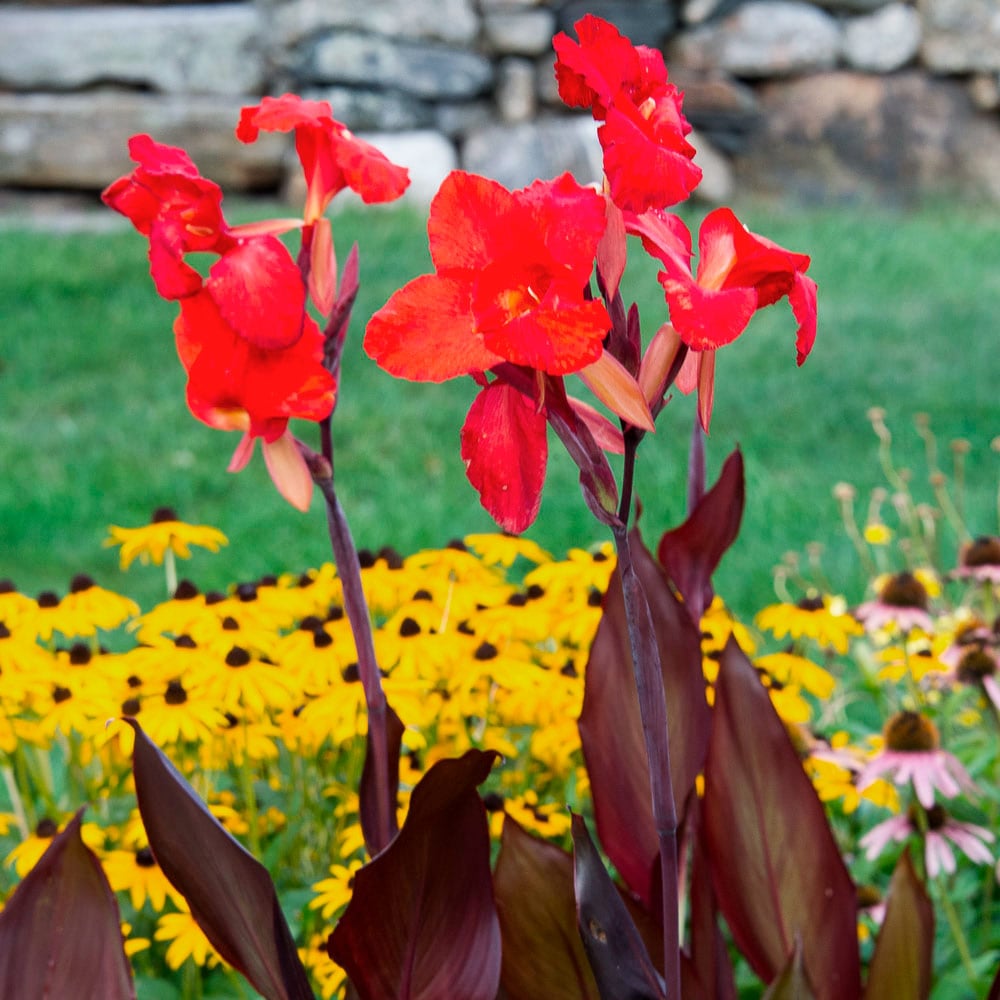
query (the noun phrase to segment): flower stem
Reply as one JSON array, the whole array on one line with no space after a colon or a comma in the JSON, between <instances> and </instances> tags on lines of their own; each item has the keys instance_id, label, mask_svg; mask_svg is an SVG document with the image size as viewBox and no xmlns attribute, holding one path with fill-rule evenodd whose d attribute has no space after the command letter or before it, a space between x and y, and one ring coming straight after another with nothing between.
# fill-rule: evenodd
<instances>
[{"instance_id":1,"label":"flower stem","mask_svg":"<svg viewBox=\"0 0 1000 1000\"><path fill-rule=\"evenodd\" d=\"M248 725L245 715L242 721L244 741L242 758L239 769L241 788L243 795L248 825L248 840L251 853L256 857L260 857L260 837L257 802L248 744Z\"/></svg>"},{"instance_id":2,"label":"flower stem","mask_svg":"<svg viewBox=\"0 0 1000 1000\"><path fill-rule=\"evenodd\" d=\"M22 840L27 839L35 824L32 811L32 818L30 819L12 770L9 766L4 765L1 769L3 776L4 782L14 815L16 824ZM26 804L31 808L31 803Z\"/></svg>"},{"instance_id":3,"label":"flower stem","mask_svg":"<svg viewBox=\"0 0 1000 1000\"><path fill-rule=\"evenodd\" d=\"M678 890L677 819L669 760L668 720L659 652L654 637L652 617L646 596L633 562L627 527L622 524L613 528L634 672L650 778L651 806L658 839L661 875L664 964L667 997L680 997Z\"/></svg>"},{"instance_id":4,"label":"flower stem","mask_svg":"<svg viewBox=\"0 0 1000 1000\"><path fill-rule=\"evenodd\" d=\"M963 968L971 986L976 983L977 977L968 943L947 887L944 883L943 877L939 876L936 880L938 887L938 895L941 906L947 920L961 960Z\"/></svg>"},{"instance_id":5,"label":"flower stem","mask_svg":"<svg viewBox=\"0 0 1000 1000\"><path fill-rule=\"evenodd\" d=\"M168 598L173 598L177 588L177 574L176 559L173 550L168 547L164 555L164 564L166 587Z\"/></svg>"},{"instance_id":6,"label":"flower stem","mask_svg":"<svg viewBox=\"0 0 1000 1000\"><path fill-rule=\"evenodd\" d=\"M374 853L378 853L387 846L394 833L395 812L390 778L387 733L387 706L375 653L370 616L362 584L359 559L346 517L335 492L331 464L307 449L300 443L300 447L312 471L314 480L326 499L328 526L334 558L342 586L344 606L357 649L359 677L365 694L376 797L376 823Z\"/></svg>"}]
</instances>

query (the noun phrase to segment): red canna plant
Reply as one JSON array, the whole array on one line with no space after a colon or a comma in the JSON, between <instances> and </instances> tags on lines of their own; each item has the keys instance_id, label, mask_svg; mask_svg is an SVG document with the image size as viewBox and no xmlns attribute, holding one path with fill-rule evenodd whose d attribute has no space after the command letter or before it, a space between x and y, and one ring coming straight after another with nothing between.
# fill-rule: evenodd
<instances>
[{"instance_id":1,"label":"red canna plant","mask_svg":"<svg viewBox=\"0 0 1000 1000\"><path fill-rule=\"evenodd\" d=\"M687 197L700 181L681 101L658 52L634 46L608 23L589 15L555 39L559 92L569 105L589 108L599 124L606 179L598 191L566 175L515 191L465 172L450 173L431 206L428 233L434 270L399 289L368 323L364 348L385 370L398 377L433 382L469 375L478 388L459 438L470 481L499 525L519 533L536 518L542 498L550 427L578 467L584 501L614 538L618 559L588 663L580 732L589 777L596 834L620 881L611 878L582 815L572 817L573 854L533 837L508 816L492 871L486 809L478 792L499 754L481 749L435 763L413 789L404 823L396 824L403 724L382 691L356 550L334 487L331 416L337 400L341 351L358 283L358 255L352 251L339 278L326 206L347 187L369 202L393 200L406 187L406 173L334 120L328 104L286 95L243 110L236 136L251 143L262 130L293 132L308 191L302 218L231 228L222 215L220 189L199 174L185 152L137 135L129 146L138 166L103 195L148 238L151 270L158 292L180 304L174 331L192 413L210 426L243 432L230 468L242 468L260 437L273 480L295 507L307 508L314 483L322 493L368 712L367 752L358 790L369 862L355 874L352 899L326 946L363 1000L517 1000L736 997L735 979L721 916L735 945L774 997L859 998L862 994L854 889L816 794L762 685L735 641L724 647L710 704L703 673L701 619L712 598L711 574L738 534L745 494L743 457L735 451L706 491L702 429L695 426L689 463L688 516L649 552L638 533L633 485L639 446L666 410L670 387L698 388L700 426L709 428L716 352L742 334L754 311L787 296L798 323L798 363L809 355L816 333L816 286L806 275L810 260L746 231L728 208L711 213L702 225L694 273L690 232L667 208ZM313 994L267 870L227 833L133 719L135 794L154 856L219 954L268 999L300 1000ZM113 899L76 831L79 821L57 840L0 915L0 980L11 995L69 994L86 946L99 996L131 996ZM926 998L932 922L921 881L906 858L897 869L864 996ZM644 345L637 307L626 308L620 290L630 233L661 263L665 313ZM292 417L320 424L318 451L292 436ZM571 396L566 379L577 374L611 416ZM44 915L58 909L74 928L67 948ZM206 251L218 256L204 278L184 257ZM276 235L294 229L302 235L295 259ZM620 478L613 474L608 453L622 454Z\"/></svg>"}]
</instances>

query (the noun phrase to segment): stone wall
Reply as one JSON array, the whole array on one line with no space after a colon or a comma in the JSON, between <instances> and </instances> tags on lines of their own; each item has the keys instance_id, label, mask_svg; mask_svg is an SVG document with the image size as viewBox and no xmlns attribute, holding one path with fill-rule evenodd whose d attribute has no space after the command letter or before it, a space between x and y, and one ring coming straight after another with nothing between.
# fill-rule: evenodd
<instances>
[{"instance_id":1,"label":"stone wall","mask_svg":"<svg viewBox=\"0 0 1000 1000\"><path fill-rule=\"evenodd\" d=\"M1000 3L994 0L825 0L822 4L793 0L254 0L188 3L81 4L45 2L0 6L0 187L96 191L130 167L124 145L138 131L188 148L199 167L229 190L270 191L295 182L294 160L285 136L264 136L252 147L233 141L239 106L285 90L330 100L336 117L375 140L391 158L412 167L414 198L428 200L446 171L458 165L515 186L570 168L584 181L600 176L599 154L589 116L570 113L558 102L552 70L551 36L589 11L613 20L632 40L664 48L672 80L683 87L706 180L700 192L710 199L726 199L736 184L767 195L792 194L798 198L905 198L930 191L958 191L1000 202Z\"/></svg>"}]
</instances>

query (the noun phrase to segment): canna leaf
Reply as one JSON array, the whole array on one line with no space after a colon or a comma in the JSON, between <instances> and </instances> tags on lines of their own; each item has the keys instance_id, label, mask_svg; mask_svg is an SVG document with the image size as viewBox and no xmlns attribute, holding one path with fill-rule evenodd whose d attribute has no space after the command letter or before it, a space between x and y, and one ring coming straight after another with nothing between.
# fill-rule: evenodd
<instances>
[{"instance_id":1,"label":"canna leaf","mask_svg":"<svg viewBox=\"0 0 1000 1000\"><path fill-rule=\"evenodd\" d=\"M53 840L42 857L20 883L0 913L0 996L14 998L72 997L76 1000L135 1000L130 966L124 954L118 905L99 862L80 837L82 808Z\"/></svg>"},{"instance_id":2,"label":"canna leaf","mask_svg":"<svg viewBox=\"0 0 1000 1000\"><path fill-rule=\"evenodd\" d=\"M762 1000L815 1000L815 996L803 967L801 945L800 939L796 939L794 948L784 968L770 985Z\"/></svg>"},{"instance_id":3,"label":"canna leaf","mask_svg":"<svg viewBox=\"0 0 1000 1000\"><path fill-rule=\"evenodd\" d=\"M242 973L258 992L269 1000L312 1000L313 994L267 870L223 828L164 754L151 742L134 718L124 719L135 731L133 768L138 806L153 854L168 880L185 897L193 916L211 943L227 962Z\"/></svg>"},{"instance_id":4,"label":"canna leaf","mask_svg":"<svg viewBox=\"0 0 1000 1000\"><path fill-rule=\"evenodd\" d=\"M745 501L744 465L741 453L737 448L727 458L715 485L697 501L684 523L663 535L658 546L658 558L670 579L681 594L692 620L698 623L712 599L711 577L723 555L736 539L741 522Z\"/></svg>"},{"instance_id":5,"label":"canna leaf","mask_svg":"<svg viewBox=\"0 0 1000 1000\"><path fill-rule=\"evenodd\" d=\"M615 572L604 601L604 609L586 668L583 706L579 722L582 747L590 779L598 835L606 853L625 882L651 913L659 911L658 841L650 803L649 771L642 732L620 576ZM699 631L672 592L664 574L642 542L636 529L629 539L636 571L650 606L661 663L670 737L671 776L679 820L683 821L683 806L704 763L711 716L705 697Z\"/></svg>"},{"instance_id":6,"label":"canna leaf","mask_svg":"<svg viewBox=\"0 0 1000 1000\"><path fill-rule=\"evenodd\" d=\"M572 831L574 846L574 878L579 932L598 987L601 1000L666 1000L665 984L651 961L645 944L616 886L609 876L588 832L583 817L573 814Z\"/></svg>"},{"instance_id":7,"label":"canna leaf","mask_svg":"<svg viewBox=\"0 0 1000 1000\"><path fill-rule=\"evenodd\" d=\"M757 975L769 983L785 966L797 938L801 938L804 969L820 1000L852 1000L860 995L860 975L856 925L856 895L819 800L755 670L734 639L730 638L721 657L705 775L703 828L718 904L736 943Z\"/></svg>"},{"instance_id":8,"label":"canna leaf","mask_svg":"<svg viewBox=\"0 0 1000 1000\"><path fill-rule=\"evenodd\" d=\"M914 869L907 849L901 856L893 873L886 903L885 917L879 932L871 962L865 992L865 1000L926 1000L930 993L932 978L932 961L934 937L934 911L932 902Z\"/></svg>"},{"instance_id":9,"label":"canna leaf","mask_svg":"<svg viewBox=\"0 0 1000 1000\"><path fill-rule=\"evenodd\" d=\"M354 875L354 896L326 944L331 957L345 969L362 1000L454 1000L495 1000L501 969L500 933L491 880L489 835L485 809L475 788L485 779L499 754L471 749L460 758L438 761L414 787L405 824L390 845Z\"/></svg>"},{"instance_id":10,"label":"canna leaf","mask_svg":"<svg viewBox=\"0 0 1000 1000\"><path fill-rule=\"evenodd\" d=\"M691 861L688 902L690 911L688 953L682 958L682 996L687 1000L738 1000L732 963L727 945L718 925L716 900L711 881L711 861L706 851L702 837L695 834L690 843ZM695 800L686 820L686 829L700 830L700 800Z\"/></svg>"},{"instance_id":11,"label":"canna leaf","mask_svg":"<svg viewBox=\"0 0 1000 1000\"><path fill-rule=\"evenodd\" d=\"M573 858L555 845L531 835L508 815L504 820L500 851L493 877L503 945L501 981L506 1000L601 1000L578 930L573 880Z\"/></svg>"}]
</instances>

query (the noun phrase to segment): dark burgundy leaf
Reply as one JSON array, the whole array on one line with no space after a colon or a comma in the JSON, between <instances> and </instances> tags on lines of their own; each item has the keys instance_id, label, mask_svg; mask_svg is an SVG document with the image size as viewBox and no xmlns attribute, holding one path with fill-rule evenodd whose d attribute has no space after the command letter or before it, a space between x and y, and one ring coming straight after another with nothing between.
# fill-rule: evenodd
<instances>
[{"instance_id":1,"label":"dark burgundy leaf","mask_svg":"<svg viewBox=\"0 0 1000 1000\"><path fill-rule=\"evenodd\" d=\"M900 857L893 874L886 903L885 917L877 939L869 970L865 993L866 1000L925 1000L930 995L933 968L934 920L934 905L917 876L907 851Z\"/></svg>"},{"instance_id":2,"label":"dark burgundy leaf","mask_svg":"<svg viewBox=\"0 0 1000 1000\"><path fill-rule=\"evenodd\" d=\"M375 775L372 740L372 730L369 726L366 742L366 754L359 789L359 804L360 820L365 842L371 856L378 852L373 848L379 843L378 792ZM386 704L386 756L388 764L391 802L396 804L399 784L399 767L401 744L405 726L390 705ZM393 836L398 832L395 809L390 810L391 832Z\"/></svg>"},{"instance_id":3,"label":"dark burgundy leaf","mask_svg":"<svg viewBox=\"0 0 1000 1000\"><path fill-rule=\"evenodd\" d=\"M758 976L769 983L784 968L797 938L801 938L804 967L819 1000L851 1000L860 994L855 889L840 856L822 806L755 670L732 637L723 651L717 683L712 730L705 770L704 833L712 864L713 883L720 908L737 944Z\"/></svg>"},{"instance_id":4,"label":"dark burgundy leaf","mask_svg":"<svg viewBox=\"0 0 1000 1000\"><path fill-rule=\"evenodd\" d=\"M118 905L98 860L80 839L82 808L54 839L32 870L24 877L0 913L0 996L12 998L73 998L77 1000L116 1000L135 997L129 963L124 954Z\"/></svg>"},{"instance_id":5,"label":"dark burgundy leaf","mask_svg":"<svg viewBox=\"0 0 1000 1000\"><path fill-rule=\"evenodd\" d=\"M796 938L795 946L784 968L771 984L764 995L763 1000L815 1000L815 994L811 987L803 966L801 942Z\"/></svg>"},{"instance_id":6,"label":"dark burgundy leaf","mask_svg":"<svg viewBox=\"0 0 1000 1000\"><path fill-rule=\"evenodd\" d=\"M599 994L578 930L571 855L554 845L529 834L510 817L506 815L494 879L494 888L503 944L501 982L508 1000L599 1000Z\"/></svg>"},{"instance_id":7,"label":"dark burgundy leaf","mask_svg":"<svg viewBox=\"0 0 1000 1000\"><path fill-rule=\"evenodd\" d=\"M586 667L584 700L579 725L583 752L591 782L597 830L602 845L621 877L652 913L659 910L658 840L650 802L650 784L620 578L615 572L604 602L604 610ZM650 606L661 663L666 700L672 784L679 815L703 763L707 748L711 715L705 697L699 631L672 592L664 574L642 542L637 529L630 533L630 546L636 571Z\"/></svg>"},{"instance_id":8,"label":"dark burgundy leaf","mask_svg":"<svg viewBox=\"0 0 1000 1000\"><path fill-rule=\"evenodd\" d=\"M313 995L267 870L224 829L173 765L148 738L134 719L126 719L136 732L133 766L138 804L152 852L168 880L184 896L196 921L217 951L269 1000L312 1000Z\"/></svg>"},{"instance_id":9,"label":"dark burgundy leaf","mask_svg":"<svg viewBox=\"0 0 1000 1000\"><path fill-rule=\"evenodd\" d=\"M355 874L353 899L328 940L328 952L347 972L362 1000L453 1000L494 1000L498 989L501 963L499 924L492 890L489 835L485 810L476 788L487 776L498 754L471 750L460 758L440 761L429 770L413 790L407 817L399 834L384 851Z\"/></svg>"},{"instance_id":10,"label":"dark burgundy leaf","mask_svg":"<svg viewBox=\"0 0 1000 1000\"><path fill-rule=\"evenodd\" d=\"M682 996L687 1000L736 1000L737 994L732 964L726 943L718 925L716 900L711 881L711 864L699 832L692 838L689 892L689 949L682 966ZM696 798L685 825L700 830L700 809Z\"/></svg>"},{"instance_id":11,"label":"dark burgundy leaf","mask_svg":"<svg viewBox=\"0 0 1000 1000\"><path fill-rule=\"evenodd\" d=\"M574 814L572 821L574 849L574 878L579 932L598 987L601 1000L665 1000L665 988L662 978L653 965L645 944L618 889L608 874L590 836L582 817Z\"/></svg>"},{"instance_id":12,"label":"dark burgundy leaf","mask_svg":"<svg viewBox=\"0 0 1000 1000\"><path fill-rule=\"evenodd\" d=\"M745 500L744 468L741 452L737 449L727 459L716 483L700 500L683 524L663 534L658 549L658 559L683 597L685 606L695 622L700 623L701 615L712 601L711 577L725 552L738 536Z\"/></svg>"}]
</instances>

